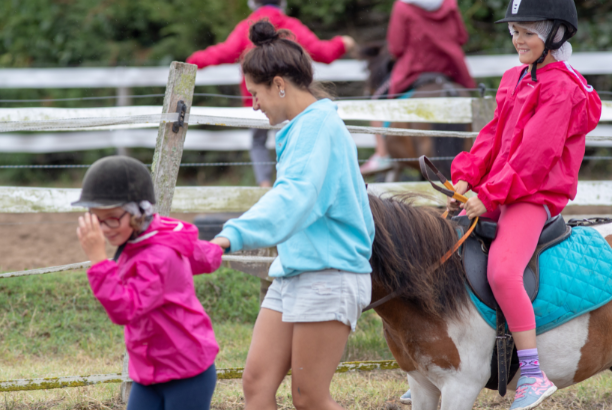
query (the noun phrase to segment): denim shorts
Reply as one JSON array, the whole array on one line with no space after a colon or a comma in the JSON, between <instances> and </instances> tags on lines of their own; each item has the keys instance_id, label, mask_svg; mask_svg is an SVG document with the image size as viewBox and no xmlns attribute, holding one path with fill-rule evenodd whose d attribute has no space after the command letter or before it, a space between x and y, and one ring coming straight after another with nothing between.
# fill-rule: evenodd
<instances>
[{"instance_id":1,"label":"denim shorts","mask_svg":"<svg viewBox=\"0 0 612 410\"><path fill-rule=\"evenodd\" d=\"M275 278L266 295L261 307L281 312L283 322L312 322L339 321L349 326L354 331L362 310L370 303L372 286L370 274L360 274L332 269L319 271L302 273L296 276L284 278Z\"/></svg>"}]
</instances>

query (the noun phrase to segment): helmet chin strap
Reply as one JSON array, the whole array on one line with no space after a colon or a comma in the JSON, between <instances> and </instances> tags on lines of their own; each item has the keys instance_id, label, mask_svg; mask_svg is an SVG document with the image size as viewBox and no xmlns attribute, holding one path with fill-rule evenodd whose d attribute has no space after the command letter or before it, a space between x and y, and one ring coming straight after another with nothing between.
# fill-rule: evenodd
<instances>
[{"instance_id":1,"label":"helmet chin strap","mask_svg":"<svg viewBox=\"0 0 612 410\"><path fill-rule=\"evenodd\" d=\"M531 69L531 75L532 81L537 82L538 82L537 77L537 65L542 63L545 59L547 56L549 52L549 51L545 46L545 48L541 56L532 64Z\"/></svg>"},{"instance_id":2,"label":"helmet chin strap","mask_svg":"<svg viewBox=\"0 0 612 410\"><path fill-rule=\"evenodd\" d=\"M537 65L543 63L545 59L551 50L556 50L560 48L566 40L567 41L570 37L568 28L565 31L563 37L560 41L555 43L554 40L557 34L562 23L560 20L554 20L553 27L546 40L544 50L541 56L532 64L531 75L532 81L538 82L537 77Z\"/></svg>"}]
</instances>

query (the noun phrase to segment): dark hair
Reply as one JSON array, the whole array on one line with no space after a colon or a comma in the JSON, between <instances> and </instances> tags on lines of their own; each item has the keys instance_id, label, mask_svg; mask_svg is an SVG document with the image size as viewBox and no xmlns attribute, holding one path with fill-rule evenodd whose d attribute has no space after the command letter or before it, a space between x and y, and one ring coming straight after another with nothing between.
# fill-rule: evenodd
<instances>
[{"instance_id":1,"label":"dark hair","mask_svg":"<svg viewBox=\"0 0 612 410\"><path fill-rule=\"evenodd\" d=\"M298 87L309 89L313 82L313 73L312 60L308 54L299 44L292 40L293 34L286 30L276 30L268 20L260 20L251 26L249 38L256 47L248 52L244 57L242 64L243 73L250 76L256 84L262 84L271 85L275 76L285 77Z\"/></svg>"}]
</instances>

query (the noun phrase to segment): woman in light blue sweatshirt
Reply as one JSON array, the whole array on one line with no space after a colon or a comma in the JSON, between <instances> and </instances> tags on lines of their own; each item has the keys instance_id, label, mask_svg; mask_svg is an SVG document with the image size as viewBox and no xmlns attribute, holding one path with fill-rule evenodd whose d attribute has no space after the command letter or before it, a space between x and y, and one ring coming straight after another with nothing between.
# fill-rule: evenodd
<instances>
[{"instance_id":1,"label":"woman in light blue sweatshirt","mask_svg":"<svg viewBox=\"0 0 612 410\"><path fill-rule=\"evenodd\" d=\"M248 88L254 98L254 109L264 112L272 125L290 121L276 136L277 166L277 179L272 190L240 218L228 221L214 242L232 252L249 249L277 246L279 255L271 266L269 275L275 278L265 298L255 326L243 378L246 409L276 409L276 391L287 373L291 368L293 403L297 409L341 409L331 397L329 389L334 372L342 356L350 331L354 329L363 308L369 304L371 296L370 259L374 233L374 224L363 179L359 171L356 147L351 136L337 113L337 106L328 99L317 100L311 92L313 76L311 59L298 44L288 38L290 33L275 30L269 22L261 21L251 26L250 39L257 46L245 56L242 66Z\"/></svg>"}]
</instances>

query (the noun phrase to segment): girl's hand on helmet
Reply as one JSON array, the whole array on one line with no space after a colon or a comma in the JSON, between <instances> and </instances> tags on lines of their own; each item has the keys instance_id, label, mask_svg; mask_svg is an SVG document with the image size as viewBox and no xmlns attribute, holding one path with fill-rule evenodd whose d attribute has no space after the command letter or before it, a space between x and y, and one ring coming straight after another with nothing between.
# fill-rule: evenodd
<instances>
[{"instance_id":1,"label":"girl's hand on helmet","mask_svg":"<svg viewBox=\"0 0 612 410\"><path fill-rule=\"evenodd\" d=\"M469 189L469 184L465 181L461 180L454 186L457 193L461 195L464 195ZM450 198L447 198L447 210L451 211L455 211L459 210L460 206L460 203L456 200L452 198L448 197Z\"/></svg>"},{"instance_id":2,"label":"girl's hand on helmet","mask_svg":"<svg viewBox=\"0 0 612 410\"><path fill-rule=\"evenodd\" d=\"M81 246L93 265L108 259L107 258L105 247L105 239L97 217L89 213L85 213L84 216L79 217L78 222L77 233Z\"/></svg>"},{"instance_id":3,"label":"girl's hand on helmet","mask_svg":"<svg viewBox=\"0 0 612 410\"><path fill-rule=\"evenodd\" d=\"M223 237L217 237L212 240L209 242L219 246L223 249L226 250L224 249L230 248L230 242L227 238Z\"/></svg>"},{"instance_id":4,"label":"girl's hand on helmet","mask_svg":"<svg viewBox=\"0 0 612 410\"><path fill-rule=\"evenodd\" d=\"M471 220L484 214L487 210L482 201L476 196L469 199L466 204L461 204L461 208L465 209L467 217Z\"/></svg>"},{"instance_id":5,"label":"girl's hand on helmet","mask_svg":"<svg viewBox=\"0 0 612 410\"><path fill-rule=\"evenodd\" d=\"M345 47L346 53L350 52L355 46L356 44L355 40L350 36L346 36L346 35L341 37Z\"/></svg>"}]
</instances>

